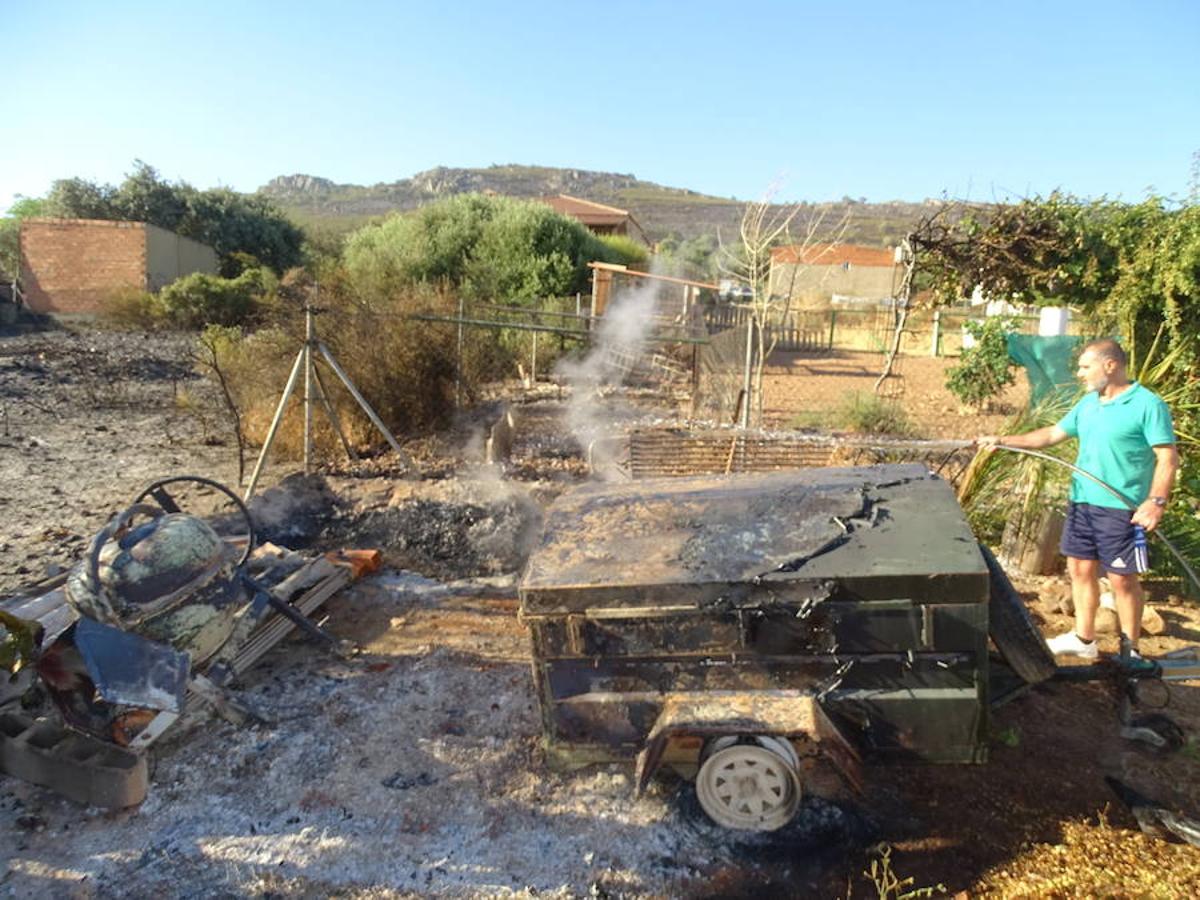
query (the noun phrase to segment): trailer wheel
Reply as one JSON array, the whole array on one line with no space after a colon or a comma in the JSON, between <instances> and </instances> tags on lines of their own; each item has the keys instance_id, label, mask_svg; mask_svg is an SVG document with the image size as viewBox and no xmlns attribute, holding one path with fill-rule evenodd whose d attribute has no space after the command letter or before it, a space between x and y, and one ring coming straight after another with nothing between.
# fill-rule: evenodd
<instances>
[{"instance_id":1,"label":"trailer wheel","mask_svg":"<svg viewBox=\"0 0 1200 900\"><path fill-rule=\"evenodd\" d=\"M799 778L793 766L781 755L756 744L742 743L720 749L710 755L701 766L696 778L697 795L702 808L713 821L724 827L743 830L772 831L784 826L792 819L799 805L801 792Z\"/></svg>"},{"instance_id":2,"label":"trailer wheel","mask_svg":"<svg viewBox=\"0 0 1200 900\"><path fill-rule=\"evenodd\" d=\"M1047 680L1055 673L1057 667L1054 657L1020 597L989 548L980 543L979 547L989 571L989 634L1006 663L1027 683L1034 684Z\"/></svg>"}]
</instances>

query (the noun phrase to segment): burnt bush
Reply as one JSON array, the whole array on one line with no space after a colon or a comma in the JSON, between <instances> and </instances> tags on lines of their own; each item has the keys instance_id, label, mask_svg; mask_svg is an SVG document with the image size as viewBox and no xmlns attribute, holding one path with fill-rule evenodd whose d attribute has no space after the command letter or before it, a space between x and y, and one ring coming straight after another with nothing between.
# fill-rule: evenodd
<instances>
[{"instance_id":1,"label":"burnt bush","mask_svg":"<svg viewBox=\"0 0 1200 900\"><path fill-rule=\"evenodd\" d=\"M458 387L458 337L456 325L412 317L416 316L451 317L457 315L457 300L445 289L420 285L394 295L387 303L363 304L333 278L322 282L318 298L305 276L293 276L282 281L271 324L249 335L235 329L223 329L210 375L219 369L240 414L244 434L251 444L262 444L304 336L304 303L316 298L321 305L316 320L317 335L386 425L398 436L426 431L445 424L454 411L457 389L466 403L474 399L479 380L504 367L508 356L491 335L468 329L463 336L463 369ZM318 358L319 385L328 395L349 441L361 451L384 446L384 439L324 360ZM302 452L303 419L302 410L303 386L299 381L274 446L280 454L295 456ZM314 410L314 442L324 455L340 453L339 441L319 403Z\"/></svg>"}]
</instances>

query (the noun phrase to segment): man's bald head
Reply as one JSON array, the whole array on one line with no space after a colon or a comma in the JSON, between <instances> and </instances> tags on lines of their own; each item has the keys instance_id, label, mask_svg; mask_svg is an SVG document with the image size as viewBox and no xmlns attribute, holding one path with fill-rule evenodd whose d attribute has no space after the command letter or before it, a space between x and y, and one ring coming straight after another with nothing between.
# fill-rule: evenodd
<instances>
[{"instance_id":1,"label":"man's bald head","mask_svg":"<svg viewBox=\"0 0 1200 900\"><path fill-rule=\"evenodd\" d=\"M1126 368L1128 360L1127 355L1118 342L1110 338L1092 340L1083 347L1084 352L1090 351L1098 358L1102 360L1110 360L1114 362L1122 369Z\"/></svg>"}]
</instances>

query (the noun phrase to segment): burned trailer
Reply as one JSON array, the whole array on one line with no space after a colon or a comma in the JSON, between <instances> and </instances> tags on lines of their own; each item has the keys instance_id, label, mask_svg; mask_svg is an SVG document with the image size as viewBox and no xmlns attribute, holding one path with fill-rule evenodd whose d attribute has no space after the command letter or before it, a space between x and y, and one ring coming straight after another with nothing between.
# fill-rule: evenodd
<instances>
[{"instance_id":1,"label":"burned trailer","mask_svg":"<svg viewBox=\"0 0 1200 900\"><path fill-rule=\"evenodd\" d=\"M786 823L803 791L828 792L831 772L854 785L860 759L887 758L942 763L982 763L988 754L990 570L948 483L919 465L857 467L819 468L749 476L709 476L584 486L560 498L548 511L543 538L531 558L520 589L521 613L531 630L535 674L548 757L561 764L638 759L640 789L662 763L696 776L701 805L717 822L733 827L769 829ZM1044 672L1051 675L1054 661L1046 654Z\"/></svg>"}]
</instances>

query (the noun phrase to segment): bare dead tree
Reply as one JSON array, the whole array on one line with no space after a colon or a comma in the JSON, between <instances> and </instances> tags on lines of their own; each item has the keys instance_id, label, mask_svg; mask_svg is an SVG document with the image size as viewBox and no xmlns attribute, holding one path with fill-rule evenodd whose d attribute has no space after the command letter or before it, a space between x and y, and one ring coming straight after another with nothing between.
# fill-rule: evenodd
<instances>
[{"instance_id":1,"label":"bare dead tree","mask_svg":"<svg viewBox=\"0 0 1200 900\"><path fill-rule=\"evenodd\" d=\"M904 267L899 289L893 292L893 336L882 370L874 385L873 392L878 395L883 384L891 374L894 363L899 351L911 303L912 289L916 263L912 247L912 237L910 233L900 243L900 263Z\"/></svg>"},{"instance_id":2,"label":"bare dead tree","mask_svg":"<svg viewBox=\"0 0 1200 900\"><path fill-rule=\"evenodd\" d=\"M779 205L771 203L773 188L760 200L746 205L740 222L738 243L732 246L725 244L718 230L718 267L720 272L750 287L749 315L742 395L739 405L741 427L749 427L752 407L760 424L763 416L763 377L766 360L778 342L778 333L770 329L770 324L784 324L790 312L800 265L819 264L814 257L831 254L844 235L849 222L848 210L836 223L826 223L829 207L810 208L803 204ZM790 246L797 257L785 292L777 293L771 289L772 251L781 246ZM818 253L813 249L819 236L828 246ZM799 235L792 236L796 225ZM829 274L822 273L821 283Z\"/></svg>"},{"instance_id":3,"label":"bare dead tree","mask_svg":"<svg viewBox=\"0 0 1200 900\"><path fill-rule=\"evenodd\" d=\"M238 453L238 485L242 484L244 480L245 454L245 440L243 432L240 412L232 394L225 372L221 364L220 352L216 333L212 330L205 330L200 337L193 358L197 364L212 373L220 388L225 407L230 417L232 430L235 437Z\"/></svg>"}]
</instances>

